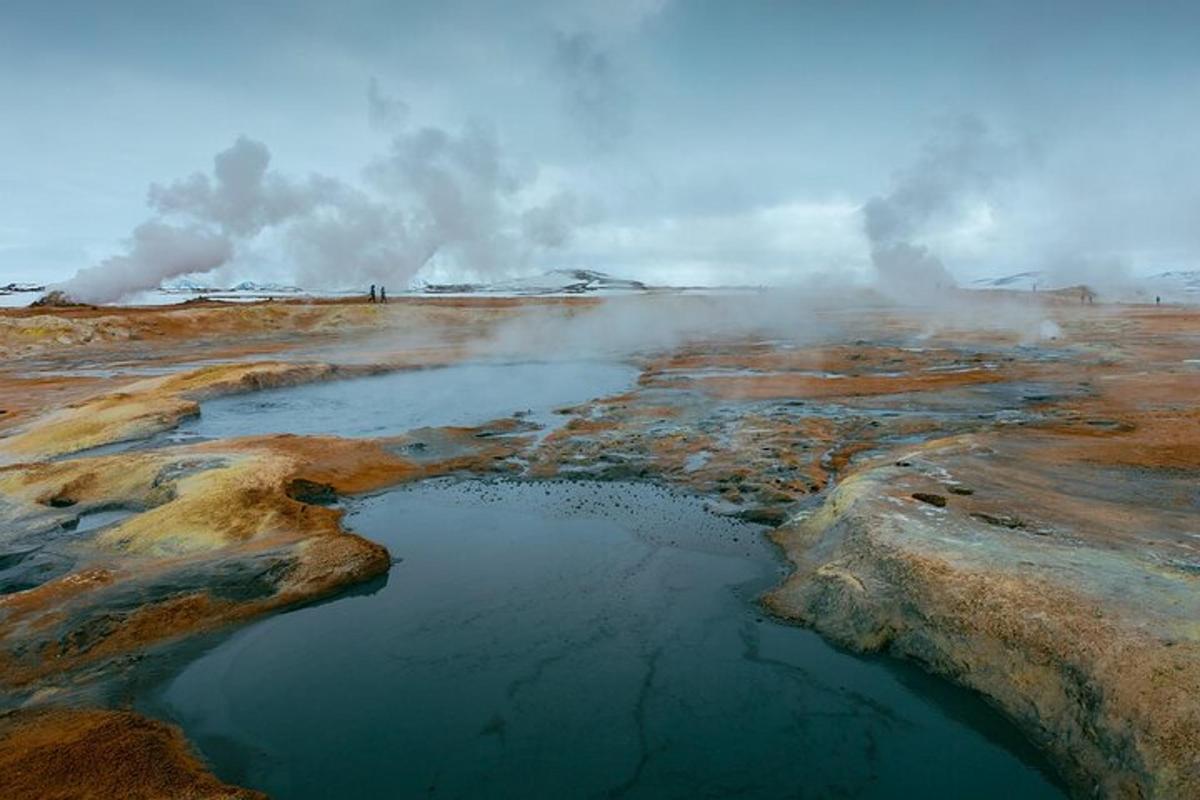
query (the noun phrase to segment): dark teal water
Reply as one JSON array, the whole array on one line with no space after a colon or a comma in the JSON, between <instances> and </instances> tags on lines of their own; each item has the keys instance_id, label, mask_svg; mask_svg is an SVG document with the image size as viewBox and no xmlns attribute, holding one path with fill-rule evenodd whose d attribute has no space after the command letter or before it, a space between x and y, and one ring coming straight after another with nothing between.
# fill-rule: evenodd
<instances>
[{"instance_id":1,"label":"dark teal water","mask_svg":"<svg viewBox=\"0 0 1200 800\"><path fill-rule=\"evenodd\" d=\"M707 513L701 501L641 484L483 482L439 480L391 491L356 503L346 523L388 547L398 561L385 580L363 592L263 620L231 636L138 700L140 708L178 721L224 779L263 789L278 798L711 797L921 797L1022 798L1061 797L1030 747L979 699L902 665L840 653L811 632L764 619L753 598L780 577L781 567L758 528Z\"/></svg>"}]
</instances>

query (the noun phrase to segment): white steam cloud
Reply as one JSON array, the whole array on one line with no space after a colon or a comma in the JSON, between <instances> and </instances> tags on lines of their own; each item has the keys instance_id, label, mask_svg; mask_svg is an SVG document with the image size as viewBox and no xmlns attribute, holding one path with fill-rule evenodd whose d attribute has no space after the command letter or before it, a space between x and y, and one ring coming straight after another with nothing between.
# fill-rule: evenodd
<instances>
[{"instance_id":1,"label":"white steam cloud","mask_svg":"<svg viewBox=\"0 0 1200 800\"><path fill-rule=\"evenodd\" d=\"M99 302L118 299L129 290L156 286L164 277L212 270L227 262L233 256L233 245L228 237L198 226L178 227L152 219L135 228L129 240L124 254L111 257L93 266L82 269L62 288L75 297Z\"/></svg>"},{"instance_id":2,"label":"white steam cloud","mask_svg":"<svg viewBox=\"0 0 1200 800\"><path fill-rule=\"evenodd\" d=\"M266 231L277 231L296 266L296 276L305 286L322 287L364 285L368 283L407 285L421 269L435 262L478 273L515 269L537 249L559 247L569 240L576 216L574 198L561 192L541 204L529 202L526 184L506 162L494 132L475 122L455 133L433 127L404 128L407 106L384 95L373 80L367 91L368 118L373 127L398 129L386 153L365 165L363 187L316 174L300 181L269 169L270 153L265 144L242 136L215 157L212 174L201 173L149 189L148 202L157 215L136 229L124 253L83 269L59 288L75 299L107 303L181 275L208 272L224 265Z\"/></svg>"},{"instance_id":3,"label":"white steam cloud","mask_svg":"<svg viewBox=\"0 0 1200 800\"><path fill-rule=\"evenodd\" d=\"M928 143L915 164L897 174L892 192L870 199L862 208L864 228L880 288L900 300L928 299L929 294L955 286L954 279L938 257L918 241L931 225L961 213L966 202L982 195L995 183L1001 172L1014 166L1011 151L994 143L982 122L973 117L963 117L955 122L943 135Z\"/></svg>"},{"instance_id":4,"label":"white steam cloud","mask_svg":"<svg viewBox=\"0 0 1200 800\"><path fill-rule=\"evenodd\" d=\"M255 236L264 229L308 213L322 203L336 202L342 188L335 180L313 176L306 182L294 182L277 173L268 172L270 154L265 144L243 137L214 158L214 177L199 173L166 186L152 184L149 190L149 205L163 215L177 214L190 217L199 222L213 224L226 236L243 238Z\"/></svg>"}]
</instances>

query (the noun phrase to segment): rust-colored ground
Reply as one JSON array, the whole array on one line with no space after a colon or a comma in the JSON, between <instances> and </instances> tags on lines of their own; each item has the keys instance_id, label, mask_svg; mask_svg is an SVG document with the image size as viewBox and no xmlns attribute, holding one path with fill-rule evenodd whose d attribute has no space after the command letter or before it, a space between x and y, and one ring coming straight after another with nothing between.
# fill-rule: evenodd
<instances>
[{"instance_id":1,"label":"rust-colored ground","mask_svg":"<svg viewBox=\"0 0 1200 800\"><path fill-rule=\"evenodd\" d=\"M12 712L0 717L0 796L7 798L38 798L42 800L109 800L117 797L132 800L161 800L168 797L183 800L253 800L266 797L260 793L224 784L209 775L178 729L128 712L60 709L31 712Z\"/></svg>"},{"instance_id":2,"label":"rust-colored ground","mask_svg":"<svg viewBox=\"0 0 1200 800\"><path fill-rule=\"evenodd\" d=\"M570 327L516 339L508 323L554 318L556 326L582 322L605 308L593 299L425 298L378 306L359 302L192 304L184 308L15 311L0 316L0 524L61 546L72 566L38 585L0 597L0 680L12 704L74 703L78 687L104 681L117 665L178 640L337 591L388 569L388 553L345 529L326 500L437 474L512 471L532 477L577 476L667 481L710 496L727 512L770 524L796 572L766 599L774 612L810 625L846 646L903 655L986 695L1051 755L1080 796L1171 797L1200 794L1200 412L1200 312L1184 309L1076 305L1062 296L964 295L957 313L835 308L771 332L645 342L635 357L644 372L633 391L564 409L565 425L537 441L512 419L476 429L427 430L398 441L272 436L88 457L81 449L168 430L216 394L456 361L502 339L506 350L542 356L570 337ZM192 774L198 797L232 791L192 768L177 733L121 712L59 710L20 724L26 741L71 740L58 762L21 745L5 763L37 765L46 796L72 796L68 762L93 758L128 725L179 745L182 761L163 760L164 780ZM117 507L140 511L81 546L63 533L82 512ZM659 316L717 301L666 299Z\"/></svg>"}]
</instances>

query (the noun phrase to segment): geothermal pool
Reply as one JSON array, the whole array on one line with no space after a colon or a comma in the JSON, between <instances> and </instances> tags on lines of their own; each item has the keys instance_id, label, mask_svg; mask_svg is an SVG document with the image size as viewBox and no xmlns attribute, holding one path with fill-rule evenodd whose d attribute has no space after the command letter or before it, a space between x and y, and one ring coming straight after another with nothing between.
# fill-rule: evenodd
<instances>
[{"instance_id":1,"label":"geothermal pool","mask_svg":"<svg viewBox=\"0 0 1200 800\"><path fill-rule=\"evenodd\" d=\"M447 366L400 370L371 376L319 382L204 399L200 415L152 437L107 444L83 452L92 456L230 437L284 433L352 437L382 437L399 435L420 427L476 425L514 415L541 427L543 435L568 419L554 410L633 389L641 370L630 364L614 361L557 360L526 362L466 362Z\"/></svg>"},{"instance_id":2,"label":"geothermal pool","mask_svg":"<svg viewBox=\"0 0 1200 800\"><path fill-rule=\"evenodd\" d=\"M426 369L405 370L367 377L310 384L218 398L203 402L201 416L183 423L173 434L176 439L215 438L275 433L369 437L397 435L418 427L473 425L516 414L540 425L551 428L565 420L552 412L558 408L625 391L634 386L640 370L626 363L602 361L547 361L516 363L465 363Z\"/></svg>"},{"instance_id":3,"label":"geothermal pool","mask_svg":"<svg viewBox=\"0 0 1200 800\"><path fill-rule=\"evenodd\" d=\"M528 797L1061 797L1032 748L982 701L903 664L842 654L812 633L765 619L754 600L783 570L760 528L710 514L701 500L645 484L438 479L352 502L346 525L387 546L397 561L385 579L339 598L259 621L225 639L137 697L139 709L180 723L223 779L267 791L277 798Z\"/></svg>"}]
</instances>

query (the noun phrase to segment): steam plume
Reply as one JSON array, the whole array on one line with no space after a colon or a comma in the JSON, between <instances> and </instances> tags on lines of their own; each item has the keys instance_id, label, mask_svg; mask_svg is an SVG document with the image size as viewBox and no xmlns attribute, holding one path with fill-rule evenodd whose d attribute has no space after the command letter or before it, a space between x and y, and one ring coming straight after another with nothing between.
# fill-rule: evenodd
<instances>
[{"instance_id":1,"label":"steam plume","mask_svg":"<svg viewBox=\"0 0 1200 800\"><path fill-rule=\"evenodd\" d=\"M870 199L862 208L864 227L870 246L871 258L881 288L898 299L913 300L928 297L929 292L954 285L954 280L936 255L917 241L930 223L956 214L968 197L983 193L994 183L998 170L1008 160L1006 151L991 142L986 127L975 117L962 117L942 136L929 143L913 165L897 175L894 187L890 193Z\"/></svg>"},{"instance_id":2,"label":"steam plume","mask_svg":"<svg viewBox=\"0 0 1200 800\"><path fill-rule=\"evenodd\" d=\"M305 214L322 203L336 201L341 188L336 180L314 176L306 182L295 182L277 173L267 172L271 154L265 144L242 136L229 148L217 154L214 160L214 178L200 172L166 186L153 183L149 190L149 205L161 214L179 214L189 216L200 222L212 223L229 236L252 237L264 229Z\"/></svg>"},{"instance_id":3,"label":"steam plume","mask_svg":"<svg viewBox=\"0 0 1200 800\"><path fill-rule=\"evenodd\" d=\"M233 243L227 236L199 227L177 227L152 219L135 228L123 255L113 256L91 267L82 269L64 286L73 297L95 302L118 300L126 291L125 287L155 287L164 277L213 270L229 260L233 253Z\"/></svg>"},{"instance_id":4,"label":"steam plume","mask_svg":"<svg viewBox=\"0 0 1200 800\"><path fill-rule=\"evenodd\" d=\"M180 275L210 271L225 264L267 230L278 229L301 282L312 287L342 287L373 282L405 285L432 261L479 273L518 267L537 248L559 247L569 239L575 208L568 194L554 195L543 205L531 204L520 195L525 185L504 158L496 135L484 125L472 122L455 134L436 127L398 130L385 155L370 160L364 170L364 188L316 174L300 181L270 170L270 153L266 145L243 136L214 158L212 174L196 173L187 178L150 187L147 200L157 216L136 229L125 253L82 270L60 287L73 297L93 302L111 302ZM401 102L385 97L373 81L368 90L368 114L374 126L400 126L407 109Z\"/></svg>"}]
</instances>

